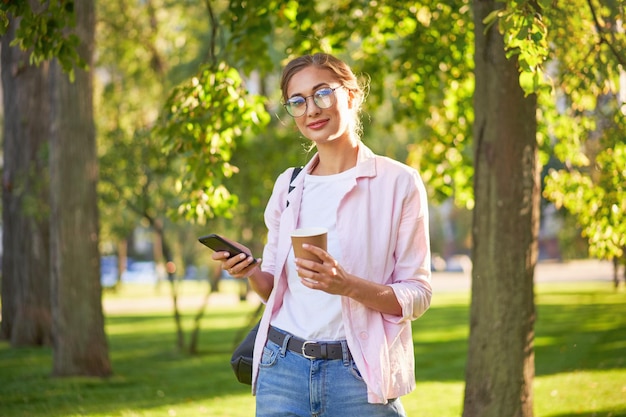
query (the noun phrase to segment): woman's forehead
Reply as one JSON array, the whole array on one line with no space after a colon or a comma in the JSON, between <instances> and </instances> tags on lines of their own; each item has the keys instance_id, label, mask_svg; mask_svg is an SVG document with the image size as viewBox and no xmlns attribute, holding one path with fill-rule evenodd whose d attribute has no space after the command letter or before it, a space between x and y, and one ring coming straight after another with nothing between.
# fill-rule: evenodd
<instances>
[{"instance_id":1,"label":"woman's forehead","mask_svg":"<svg viewBox=\"0 0 626 417\"><path fill-rule=\"evenodd\" d=\"M308 95L317 89L324 86L328 86L338 81L337 78L331 70L314 66L308 66L294 74L289 81L287 87L287 96L302 95Z\"/></svg>"}]
</instances>

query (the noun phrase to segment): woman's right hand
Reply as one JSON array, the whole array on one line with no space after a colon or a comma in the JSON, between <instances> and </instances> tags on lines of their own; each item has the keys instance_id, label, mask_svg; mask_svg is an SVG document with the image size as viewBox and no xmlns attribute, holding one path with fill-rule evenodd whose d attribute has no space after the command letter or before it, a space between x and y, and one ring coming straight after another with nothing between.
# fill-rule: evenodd
<instances>
[{"instance_id":1,"label":"woman's right hand","mask_svg":"<svg viewBox=\"0 0 626 417\"><path fill-rule=\"evenodd\" d=\"M221 268L226 271L235 278L244 278L249 276L260 263L260 259L256 259L252 256L245 254L250 253L249 249L242 245L236 242L231 242L236 246L245 251L247 253L241 253L237 255L231 256L229 252L225 251L220 251L212 253L212 259L221 262Z\"/></svg>"}]
</instances>

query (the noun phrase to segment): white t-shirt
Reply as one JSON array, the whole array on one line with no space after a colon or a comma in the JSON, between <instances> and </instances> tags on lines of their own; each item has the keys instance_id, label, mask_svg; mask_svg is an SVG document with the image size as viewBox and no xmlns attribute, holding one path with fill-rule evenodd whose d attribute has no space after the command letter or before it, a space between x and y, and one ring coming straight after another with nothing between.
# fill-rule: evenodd
<instances>
[{"instance_id":1,"label":"white t-shirt","mask_svg":"<svg viewBox=\"0 0 626 417\"><path fill-rule=\"evenodd\" d=\"M318 290L310 289L302 284L295 267L293 247L288 255L287 266L288 287L283 300L283 304L272 320L271 324L298 337L309 340L326 341L340 340L345 339L345 331L342 320L341 297ZM299 216L298 228L311 227L324 227L328 229L327 246L329 252L340 264L342 255L336 230L337 209L340 201L353 185L355 172L354 168L338 174L325 176L318 176L306 174L304 183L301 210Z\"/></svg>"}]
</instances>

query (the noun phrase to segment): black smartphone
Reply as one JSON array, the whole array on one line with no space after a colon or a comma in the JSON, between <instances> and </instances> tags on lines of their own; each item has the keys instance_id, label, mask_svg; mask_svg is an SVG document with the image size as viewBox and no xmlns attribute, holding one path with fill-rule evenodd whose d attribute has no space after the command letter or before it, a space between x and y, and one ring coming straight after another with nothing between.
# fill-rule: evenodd
<instances>
[{"instance_id":1,"label":"black smartphone","mask_svg":"<svg viewBox=\"0 0 626 417\"><path fill-rule=\"evenodd\" d=\"M216 234L212 234L198 238L199 242L215 251L224 251L229 252L231 257L239 254L243 253L247 256L252 256L251 254L237 247L220 236ZM256 258L253 258L252 264L257 262Z\"/></svg>"}]
</instances>

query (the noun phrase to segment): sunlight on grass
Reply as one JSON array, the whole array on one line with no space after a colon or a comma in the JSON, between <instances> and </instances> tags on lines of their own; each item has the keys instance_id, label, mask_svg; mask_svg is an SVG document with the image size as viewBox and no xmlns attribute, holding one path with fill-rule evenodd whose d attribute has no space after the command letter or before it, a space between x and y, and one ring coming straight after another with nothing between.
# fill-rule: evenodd
<instances>
[{"instance_id":1,"label":"sunlight on grass","mask_svg":"<svg viewBox=\"0 0 626 417\"><path fill-rule=\"evenodd\" d=\"M426 417L461 416L464 384L460 382L418 382L415 391L402 398L403 403L407 416Z\"/></svg>"},{"instance_id":2,"label":"sunlight on grass","mask_svg":"<svg viewBox=\"0 0 626 417\"><path fill-rule=\"evenodd\" d=\"M605 371L575 371L536 378L534 383L535 395L535 410L537 416L560 416L564 415L581 416L611 416L616 417L626 415L626 373L623 368Z\"/></svg>"},{"instance_id":3,"label":"sunlight on grass","mask_svg":"<svg viewBox=\"0 0 626 417\"><path fill-rule=\"evenodd\" d=\"M198 355L191 356L178 351L168 286L164 284L158 291L153 287L130 286L105 295L106 326L114 375L106 379L76 378L51 379L51 349L11 349L6 342L0 342L0 416L5 417L41 416L54 417L90 416L95 417L140 417L174 416L248 417L254 415L254 398L250 393L250 387L237 383L229 366L229 360L237 332L247 323L257 304L238 301L238 288L234 282L225 282L219 294L209 300L202 323ZM626 417L626 297L604 283L587 284L551 284L537 287L537 308L538 320L536 325L534 401L537 417ZM402 399L408 415L418 417L459 417L462 411L468 331L469 293L437 294L429 311L414 323L417 389ZM187 343L197 309L206 289L206 283L185 282L181 289L182 322ZM143 303L150 308L140 309Z\"/></svg>"}]
</instances>

